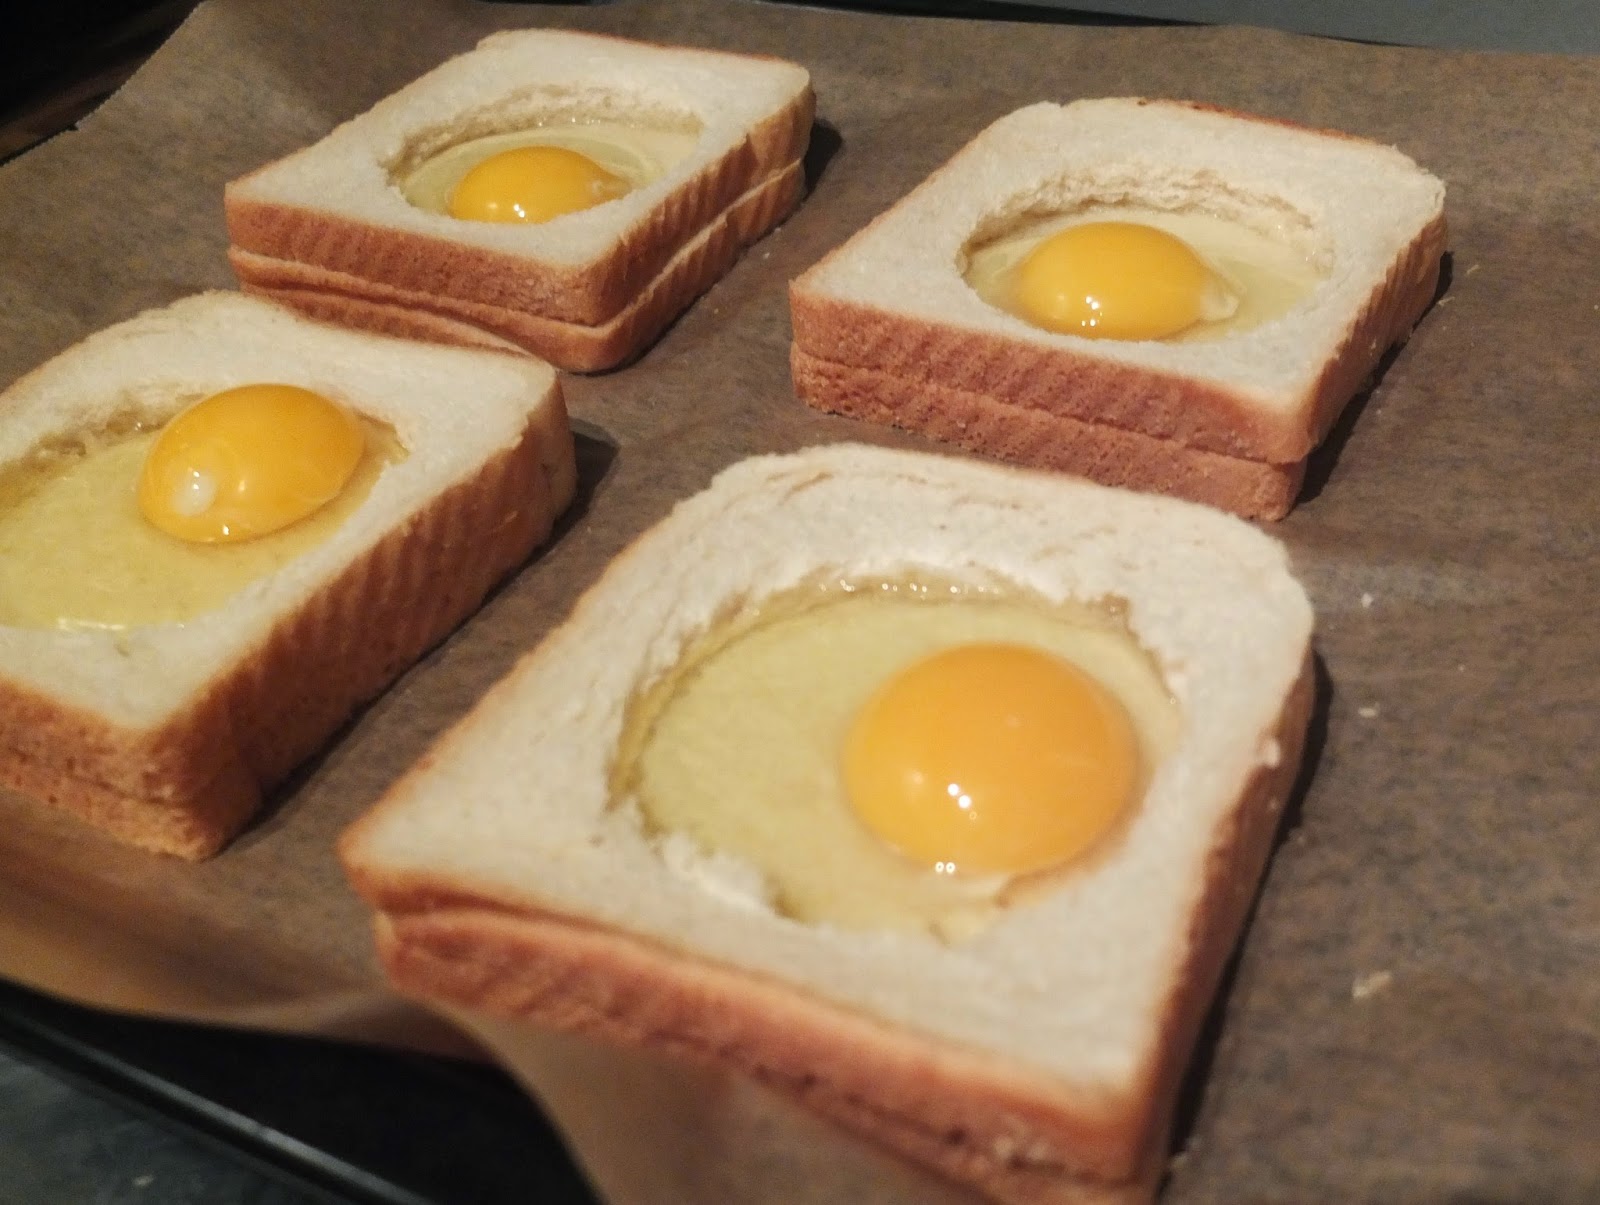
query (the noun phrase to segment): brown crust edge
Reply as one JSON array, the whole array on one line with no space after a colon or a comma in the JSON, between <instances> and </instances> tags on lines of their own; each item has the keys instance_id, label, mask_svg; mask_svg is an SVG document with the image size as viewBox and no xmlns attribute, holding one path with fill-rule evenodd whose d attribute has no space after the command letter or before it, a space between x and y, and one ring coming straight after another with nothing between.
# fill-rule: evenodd
<instances>
[{"instance_id":1,"label":"brown crust edge","mask_svg":"<svg viewBox=\"0 0 1600 1205\"><path fill-rule=\"evenodd\" d=\"M1301 462L1321 440L1389 348L1406 340L1437 292L1448 227L1442 212L1402 249L1349 324L1338 347L1303 394L1263 409L1249 394L1224 385L1109 360L1093 353L920 318L812 292L808 272L790 284L794 344L813 358L1001 400L1016 407L1132 431L1237 458L1281 464ZM848 252L848 242L821 262Z\"/></svg>"},{"instance_id":2,"label":"brown crust edge","mask_svg":"<svg viewBox=\"0 0 1600 1205\"><path fill-rule=\"evenodd\" d=\"M558 384L549 402L531 417L518 443L487 460L471 478L452 486L393 529L291 614L281 617L254 647L218 674L188 706L151 730L132 730L0 679L0 784L74 815L125 843L194 861L211 856L248 822L267 791L325 742L360 704L375 696L478 607L491 588L541 544L572 497L576 480L574 448Z\"/></svg>"},{"instance_id":3,"label":"brown crust edge","mask_svg":"<svg viewBox=\"0 0 1600 1205\"><path fill-rule=\"evenodd\" d=\"M577 919L505 906L426 879L368 870L351 860L354 828L340 845L346 869L360 893L380 909L376 927L380 956L394 985L419 999L441 1001L752 1076L844 1128L1009 1205L1107 1205L1151 1200L1165 1167L1166 1145L1178 1088L1199 1030L1257 890L1298 765L1312 702L1312 666L1309 651L1272 734L1282 755L1243 784L1237 805L1215 837L1190 929L1187 955L1164 1007L1160 1042L1129 1100L1093 1099L1003 1060L910 1033L767 978Z\"/></svg>"},{"instance_id":4,"label":"brown crust edge","mask_svg":"<svg viewBox=\"0 0 1600 1205\"><path fill-rule=\"evenodd\" d=\"M1305 462L1272 464L1196 449L1177 441L1019 405L999 397L818 359L794 344L791 349L791 372L797 396L814 408L881 425L901 428L1015 464L1077 474L1107 485L1169 495L1211 505L1248 518L1278 520L1292 508L1304 476Z\"/></svg>"},{"instance_id":5,"label":"brown crust edge","mask_svg":"<svg viewBox=\"0 0 1600 1205\"><path fill-rule=\"evenodd\" d=\"M750 129L741 143L668 194L636 228L621 233L604 254L584 265L564 265L373 224L319 208L315 197L294 205L255 200L249 194L252 173L225 186L224 207L230 245L269 259L301 264L410 293L519 312L587 326L601 325L616 317L692 237L758 183L804 156L815 114L815 96L809 84L780 109Z\"/></svg>"},{"instance_id":6,"label":"brown crust edge","mask_svg":"<svg viewBox=\"0 0 1600 1205\"><path fill-rule=\"evenodd\" d=\"M399 288L358 275L338 273L301 262L276 260L233 246L228 257L244 291L275 300L309 317L367 331L461 346L533 353L567 372L599 372L618 367L643 353L665 328L732 267L744 250L784 219L798 205L805 184L802 164L795 160L776 171L714 218L675 254L614 319L594 327L545 316Z\"/></svg>"}]
</instances>

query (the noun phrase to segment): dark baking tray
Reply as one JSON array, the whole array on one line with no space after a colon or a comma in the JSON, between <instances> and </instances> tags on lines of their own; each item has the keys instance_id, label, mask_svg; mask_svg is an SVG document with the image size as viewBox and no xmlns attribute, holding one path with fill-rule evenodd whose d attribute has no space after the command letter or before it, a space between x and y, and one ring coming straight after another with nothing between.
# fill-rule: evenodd
<instances>
[{"instance_id":1,"label":"dark baking tray","mask_svg":"<svg viewBox=\"0 0 1600 1205\"><path fill-rule=\"evenodd\" d=\"M494 1068L474 1063L307 1039L207 1028L121 1016L77 1007L0 980L0 1048L96 1095L107 1096L315 1196L365 1205L439 1205L469 1201L477 1205L597 1205L556 1134L520 1086Z\"/></svg>"}]
</instances>

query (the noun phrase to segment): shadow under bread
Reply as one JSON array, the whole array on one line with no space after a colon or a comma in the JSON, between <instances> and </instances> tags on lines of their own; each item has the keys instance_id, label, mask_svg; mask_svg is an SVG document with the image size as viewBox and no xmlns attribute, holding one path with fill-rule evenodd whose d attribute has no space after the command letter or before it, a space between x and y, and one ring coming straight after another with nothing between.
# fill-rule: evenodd
<instances>
[{"instance_id":1,"label":"shadow under bread","mask_svg":"<svg viewBox=\"0 0 1600 1205\"><path fill-rule=\"evenodd\" d=\"M1346 405L1325 438L1307 457L1305 475L1295 506L1302 505L1318 497L1331 478L1343 448L1350 438L1362 413L1391 366L1402 352L1409 340L1409 331L1407 340L1395 344L1386 350L1357 392ZM1438 283L1433 296L1418 323L1418 327L1449 290L1453 275L1453 253L1447 250L1441 257Z\"/></svg>"},{"instance_id":2,"label":"shadow under bread","mask_svg":"<svg viewBox=\"0 0 1600 1205\"><path fill-rule=\"evenodd\" d=\"M842 146L842 137L835 127L822 120L814 120L807 149L802 161L807 196L814 192L826 169Z\"/></svg>"}]
</instances>

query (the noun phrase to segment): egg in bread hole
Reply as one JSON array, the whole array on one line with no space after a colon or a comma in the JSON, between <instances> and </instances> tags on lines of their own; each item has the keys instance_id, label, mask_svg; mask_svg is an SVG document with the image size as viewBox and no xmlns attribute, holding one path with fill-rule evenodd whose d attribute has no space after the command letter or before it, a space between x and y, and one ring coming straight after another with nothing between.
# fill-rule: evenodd
<instances>
[{"instance_id":1,"label":"egg in bread hole","mask_svg":"<svg viewBox=\"0 0 1600 1205\"><path fill-rule=\"evenodd\" d=\"M1327 273L1328 255L1306 231L1273 223L1257 223L1197 207L1170 209L1131 203L1085 205L1065 213L1032 214L971 241L964 250L963 278L985 302L1044 330L1094 339L1133 341L1204 342L1247 331L1287 314L1310 295Z\"/></svg>"},{"instance_id":2,"label":"egg in bread hole","mask_svg":"<svg viewBox=\"0 0 1600 1205\"><path fill-rule=\"evenodd\" d=\"M393 430L325 394L293 384L253 383L199 396L169 394L160 408L131 405L102 427L54 441L0 471L0 625L67 630L180 622L216 608L237 592L323 541L360 505L386 466L404 459L405 451Z\"/></svg>"},{"instance_id":3,"label":"egg in bread hole","mask_svg":"<svg viewBox=\"0 0 1600 1205\"><path fill-rule=\"evenodd\" d=\"M613 113L528 116L515 126L483 129L486 120L499 123L511 120L502 114L491 119L467 119L453 133L419 138L390 172L405 198L417 208L465 221L536 225L602 205L651 184L691 154L699 138L699 121L686 116L645 118Z\"/></svg>"},{"instance_id":4,"label":"egg in bread hole","mask_svg":"<svg viewBox=\"0 0 1600 1205\"><path fill-rule=\"evenodd\" d=\"M613 768L612 799L636 812L670 866L710 890L810 925L927 932L950 943L974 936L990 921L1106 855L1136 811L1151 774L1178 739L1180 715L1153 659L1137 644L1114 603L1055 605L1009 585L956 584L910 575L871 581L827 581L744 608L701 638L670 671L635 698Z\"/></svg>"}]
</instances>

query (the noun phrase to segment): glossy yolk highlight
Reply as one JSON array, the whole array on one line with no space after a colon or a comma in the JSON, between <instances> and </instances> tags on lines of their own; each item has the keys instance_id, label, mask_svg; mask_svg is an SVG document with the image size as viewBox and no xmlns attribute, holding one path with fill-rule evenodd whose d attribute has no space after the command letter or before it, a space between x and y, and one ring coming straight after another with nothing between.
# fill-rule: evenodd
<instances>
[{"instance_id":1,"label":"glossy yolk highlight","mask_svg":"<svg viewBox=\"0 0 1600 1205\"><path fill-rule=\"evenodd\" d=\"M366 439L358 419L345 408L312 391L293 386L273 384L238 387L215 394L191 406L166 425L144 461L137 488L139 510L152 525L181 540L204 543L239 541L274 532L305 518L339 495L362 459Z\"/></svg>"},{"instance_id":2,"label":"glossy yolk highlight","mask_svg":"<svg viewBox=\"0 0 1600 1205\"><path fill-rule=\"evenodd\" d=\"M914 663L884 684L857 715L844 746L843 775L850 802L867 827L904 856L943 872L1024 874L1064 862L1087 850L1110 828L1133 794L1139 771L1138 739L1125 709L1105 688L1069 662L1039 649L1009 644L971 644L948 649Z\"/></svg>"},{"instance_id":3,"label":"glossy yolk highlight","mask_svg":"<svg viewBox=\"0 0 1600 1205\"><path fill-rule=\"evenodd\" d=\"M1170 233L1136 222L1102 221L1070 226L1041 242L1018 266L1015 288L1016 307L1024 318L1049 330L1095 338L1148 340L1169 338L1202 321L1215 321L1229 316L1237 307L1237 300L1188 244Z\"/></svg>"},{"instance_id":4,"label":"glossy yolk highlight","mask_svg":"<svg viewBox=\"0 0 1600 1205\"><path fill-rule=\"evenodd\" d=\"M474 221L540 223L621 197L629 191L628 183L581 153L560 146L534 145L518 147L491 156L467 171L449 197L448 210L452 217Z\"/></svg>"}]
</instances>

